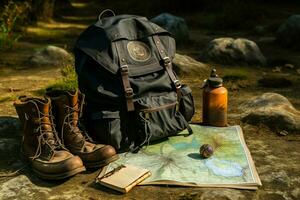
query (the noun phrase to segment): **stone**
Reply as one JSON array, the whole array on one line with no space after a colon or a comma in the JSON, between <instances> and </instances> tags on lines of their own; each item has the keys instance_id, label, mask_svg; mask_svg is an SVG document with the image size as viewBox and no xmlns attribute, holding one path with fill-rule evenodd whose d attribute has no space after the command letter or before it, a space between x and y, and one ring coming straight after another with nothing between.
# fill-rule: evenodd
<instances>
[{"instance_id":1,"label":"stone","mask_svg":"<svg viewBox=\"0 0 300 200\"><path fill-rule=\"evenodd\" d=\"M272 72L276 73L280 73L281 71L281 67L277 66L273 68L272 71Z\"/></svg>"},{"instance_id":2,"label":"stone","mask_svg":"<svg viewBox=\"0 0 300 200\"><path fill-rule=\"evenodd\" d=\"M290 69L294 69L294 65L290 64L285 64L284 67Z\"/></svg>"},{"instance_id":3,"label":"stone","mask_svg":"<svg viewBox=\"0 0 300 200\"><path fill-rule=\"evenodd\" d=\"M172 15L168 13L163 13L151 19L152 22L162 27L171 33L176 40L177 43L181 43L186 41L190 38L189 37L188 27L184 18Z\"/></svg>"},{"instance_id":4,"label":"stone","mask_svg":"<svg viewBox=\"0 0 300 200\"><path fill-rule=\"evenodd\" d=\"M13 152L15 152L19 151L20 145L19 147L20 141L18 139L12 138L2 138L1 136L0 141L0 154L2 158Z\"/></svg>"},{"instance_id":5,"label":"stone","mask_svg":"<svg viewBox=\"0 0 300 200\"><path fill-rule=\"evenodd\" d=\"M203 144L200 148L199 152L201 157L204 158L208 158L212 156L214 152L214 149L211 145L207 144Z\"/></svg>"},{"instance_id":6,"label":"stone","mask_svg":"<svg viewBox=\"0 0 300 200\"><path fill-rule=\"evenodd\" d=\"M236 39L230 38L218 38L213 40L209 43L205 49L202 54L202 58L206 61L208 61L223 64L236 64L249 65L262 66L266 65L266 60L256 43L250 40L241 38Z\"/></svg>"},{"instance_id":7,"label":"stone","mask_svg":"<svg viewBox=\"0 0 300 200\"><path fill-rule=\"evenodd\" d=\"M255 125L263 124L267 126L272 130L278 132L284 130L290 132L299 132L300 128L300 111L294 108L293 106L287 98L279 94L275 93L265 93L260 96L255 97L245 102L243 102L239 108L241 111L241 117L243 122Z\"/></svg>"},{"instance_id":8,"label":"stone","mask_svg":"<svg viewBox=\"0 0 300 200\"><path fill-rule=\"evenodd\" d=\"M19 119L15 117L7 116L0 116L0 137L9 137L16 136L20 135L21 129L21 125Z\"/></svg>"},{"instance_id":9,"label":"stone","mask_svg":"<svg viewBox=\"0 0 300 200\"><path fill-rule=\"evenodd\" d=\"M34 66L54 66L61 67L72 64L74 59L73 60L73 56L64 49L59 47L53 46L50 45L32 54L27 61L29 65Z\"/></svg>"},{"instance_id":10,"label":"stone","mask_svg":"<svg viewBox=\"0 0 300 200\"><path fill-rule=\"evenodd\" d=\"M283 136L287 136L288 134L288 132L284 130L283 130L279 132L279 135Z\"/></svg>"},{"instance_id":11,"label":"stone","mask_svg":"<svg viewBox=\"0 0 300 200\"><path fill-rule=\"evenodd\" d=\"M283 46L285 47L300 48L300 36L299 38L300 32L300 15L292 15L282 24L280 26L277 31L276 36L277 41Z\"/></svg>"},{"instance_id":12,"label":"stone","mask_svg":"<svg viewBox=\"0 0 300 200\"><path fill-rule=\"evenodd\" d=\"M204 77L208 77L210 73L211 70L209 66L203 63L199 62L192 58L188 56L179 54L175 54L175 58L173 60L173 64L174 70L177 74L181 75L200 74Z\"/></svg>"}]
</instances>

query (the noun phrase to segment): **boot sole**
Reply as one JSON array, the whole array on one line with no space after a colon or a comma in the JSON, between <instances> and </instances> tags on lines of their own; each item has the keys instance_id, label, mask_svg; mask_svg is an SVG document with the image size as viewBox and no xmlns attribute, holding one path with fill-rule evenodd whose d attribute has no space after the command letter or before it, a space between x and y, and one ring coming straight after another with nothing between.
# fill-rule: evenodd
<instances>
[{"instance_id":1,"label":"boot sole","mask_svg":"<svg viewBox=\"0 0 300 200\"><path fill-rule=\"evenodd\" d=\"M57 174L46 174L36 170L32 168L32 169L39 178L43 179L52 180L56 180L65 179L69 177L73 176L81 172L86 171L86 169L83 165L82 167L74 169L74 170L63 173Z\"/></svg>"},{"instance_id":2,"label":"boot sole","mask_svg":"<svg viewBox=\"0 0 300 200\"><path fill-rule=\"evenodd\" d=\"M80 167L73 170L58 174L47 174L34 169L31 164L31 163L28 158L26 158L20 151L20 160L25 164L30 166L32 170L38 177L42 179L53 180L58 180L67 178L75 175L81 172L87 171L86 170L85 166Z\"/></svg>"},{"instance_id":3,"label":"boot sole","mask_svg":"<svg viewBox=\"0 0 300 200\"><path fill-rule=\"evenodd\" d=\"M96 162L84 162L85 167L88 168L97 168L105 166L112 162L113 162L119 159L119 156L117 155L115 155L105 160L100 161Z\"/></svg>"}]
</instances>

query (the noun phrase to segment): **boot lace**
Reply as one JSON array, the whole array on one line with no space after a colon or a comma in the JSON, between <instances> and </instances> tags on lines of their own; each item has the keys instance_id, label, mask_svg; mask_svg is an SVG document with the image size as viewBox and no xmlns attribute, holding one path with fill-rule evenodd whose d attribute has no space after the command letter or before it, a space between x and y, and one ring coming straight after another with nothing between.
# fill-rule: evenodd
<instances>
[{"instance_id":1,"label":"boot lace","mask_svg":"<svg viewBox=\"0 0 300 200\"><path fill-rule=\"evenodd\" d=\"M47 144L50 148L51 152L53 152L58 149L62 149L67 150L63 145L59 139L59 138L55 129L54 120L53 122L54 117L50 111L50 114L45 114L41 112L38 109L38 118L39 126L35 129L35 133L39 133L38 140L38 146L35 155L31 157L29 157L33 160L39 157L42 153L42 145L43 145ZM42 119L45 118L49 118L50 122L46 122ZM50 126L52 128L50 129L51 130L43 128L46 126Z\"/></svg>"},{"instance_id":2,"label":"boot lace","mask_svg":"<svg viewBox=\"0 0 300 200\"><path fill-rule=\"evenodd\" d=\"M68 114L64 117L63 123L61 129L61 138L63 145L64 143L64 130L65 126L63 125L67 125L67 127L69 127L71 132L74 133L74 137L81 136L82 136L84 141L89 141L91 142L92 140L87 133L79 128L77 124L79 123L79 118L78 116L80 116L81 110L80 108L77 108L78 102L76 105L72 107L73 106L64 105L67 110L68 110ZM76 117L74 117L76 113L77 113Z\"/></svg>"}]
</instances>

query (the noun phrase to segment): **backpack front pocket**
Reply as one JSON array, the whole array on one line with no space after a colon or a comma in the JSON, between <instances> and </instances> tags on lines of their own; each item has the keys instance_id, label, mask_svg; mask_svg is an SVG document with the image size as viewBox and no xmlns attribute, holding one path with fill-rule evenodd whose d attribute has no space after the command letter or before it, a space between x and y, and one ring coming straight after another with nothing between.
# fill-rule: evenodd
<instances>
[{"instance_id":1,"label":"backpack front pocket","mask_svg":"<svg viewBox=\"0 0 300 200\"><path fill-rule=\"evenodd\" d=\"M136 102L137 106L135 107L140 108L136 112L136 117L137 125L135 133L136 133L136 138L138 138L137 143L141 145L157 140L165 138L169 136L175 135L186 128L186 125L183 120L183 116L176 110L177 102L177 98L175 93L168 93L167 95L161 96L148 97L140 99Z\"/></svg>"},{"instance_id":2,"label":"backpack front pocket","mask_svg":"<svg viewBox=\"0 0 300 200\"><path fill-rule=\"evenodd\" d=\"M180 87L181 96L179 102L179 112L183 115L187 122L189 122L192 118L194 114L195 110L193 97L191 92L193 91L186 85L182 85L181 89Z\"/></svg>"}]
</instances>

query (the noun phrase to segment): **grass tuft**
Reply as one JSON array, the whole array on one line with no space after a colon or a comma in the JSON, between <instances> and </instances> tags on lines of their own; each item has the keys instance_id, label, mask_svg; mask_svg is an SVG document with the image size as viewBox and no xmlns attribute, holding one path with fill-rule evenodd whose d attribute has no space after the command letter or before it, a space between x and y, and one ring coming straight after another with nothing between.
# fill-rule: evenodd
<instances>
[{"instance_id":1,"label":"grass tuft","mask_svg":"<svg viewBox=\"0 0 300 200\"><path fill-rule=\"evenodd\" d=\"M0 97L0 103L7 102L8 101L12 101L16 100L17 97L14 95L9 95L11 96L6 96Z\"/></svg>"},{"instance_id":2,"label":"grass tuft","mask_svg":"<svg viewBox=\"0 0 300 200\"><path fill-rule=\"evenodd\" d=\"M73 65L67 65L61 69L62 78L47 86L46 87L36 91L36 94L39 95L43 95L45 94L47 90L74 90L78 88L77 76Z\"/></svg>"},{"instance_id":3,"label":"grass tuft","mask_svg":"<svg viewBox=\"0 0 300 200\"><path fill-rule=\"evenodd\" d=\"M238 70L225 70L223 74L223 75L222 79L223 77L224 82L234 81L245 80L248 78L249 72L246 70L240 69Z\"/></svg>"}]
</instances>

